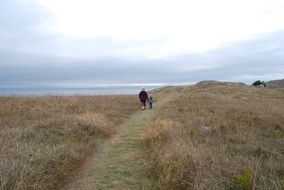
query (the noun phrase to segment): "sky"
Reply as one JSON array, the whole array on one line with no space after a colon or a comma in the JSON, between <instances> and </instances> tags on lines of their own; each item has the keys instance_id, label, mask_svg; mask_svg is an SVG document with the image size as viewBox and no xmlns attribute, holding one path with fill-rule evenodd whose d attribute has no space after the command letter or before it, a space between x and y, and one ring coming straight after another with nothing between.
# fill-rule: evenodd
<instances>
[{"instance_id":1,"label":"sky","mask_svg":"<svg viewBox=\"0 0 284 190\"><path fill-rule=\"evenodd\" d=\"M90 87L94 85L113 84L181 84L192 83L204 80L232 81L250 83L256 80L271 80L284 78L284 0L278 0L167 0L145 0L141 1L133 0L41 0L0 0L0 88L11 87L50 86L57 87Z\"/></svg>"}]
</instances>

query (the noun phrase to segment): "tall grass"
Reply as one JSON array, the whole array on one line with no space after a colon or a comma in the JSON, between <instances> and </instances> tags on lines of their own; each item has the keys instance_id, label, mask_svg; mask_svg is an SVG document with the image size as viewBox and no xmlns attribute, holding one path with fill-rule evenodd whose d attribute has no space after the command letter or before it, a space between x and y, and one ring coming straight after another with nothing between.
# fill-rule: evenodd
<instances>
[{"instance_id":1,"label":"tall grass","mask_svg":"<svg viewBox=\"0 0 284 190\"><path fill-rule=\"evenodd\" d=\"M178 98L163 108L142 138L146 145L149 164L148 168L150 177L153 181L154 188L163 190L172 189L236 189L240 190L251 189L284 189L284 183L284 98L283 91L275 89L262 89L239 84L216 83L210 84L205 83L184 89Z\"/></svg>"},{"instance_id":2,"label":"tall grass","mask_svg":"<svg viewBox=\"0 0 284 190\"><path fill-rule=\"evenodd\" d=\"M45 189L59 189L63 184L81 165L87 155L94 151L95 144L100 139L110 137L115 131L115 126L119 125L130 114L134 111L139 108L137 97L131 96L69 96L64 97L56 96L48 96L44 97L0 97L0 189L7 190L11 189L20 190Z\"/></svg>"}]
</instances>

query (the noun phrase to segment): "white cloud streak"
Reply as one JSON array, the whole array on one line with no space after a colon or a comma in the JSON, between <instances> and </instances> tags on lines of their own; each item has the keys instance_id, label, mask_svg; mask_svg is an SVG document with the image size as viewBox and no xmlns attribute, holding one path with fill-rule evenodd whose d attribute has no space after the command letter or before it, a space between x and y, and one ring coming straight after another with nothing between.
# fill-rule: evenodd
<instances>
[{"instance_id":1,"label":"white cloud streak","mask_svg":"<svg viewBox=\"0 0 284 190\"><path fill-rule=\"evenodd\" d=\"M106 0L102 1L94 0L40 0L41 5L50 11L52 18L46 27L70 40L74 39L85 40L101 38L110 39L116 43L128 43L135 42L135 46L110 50L111 52L127 56L133 55L154 58L191 52L199 52L218 47L223 43L249 39L267 33L284 28L284 1L280 0L241 0L237 1L219 0L212 1L210 0L191 1L187 0L146 0L142 1L130 0Z\"/></svg>"}]
</instances>

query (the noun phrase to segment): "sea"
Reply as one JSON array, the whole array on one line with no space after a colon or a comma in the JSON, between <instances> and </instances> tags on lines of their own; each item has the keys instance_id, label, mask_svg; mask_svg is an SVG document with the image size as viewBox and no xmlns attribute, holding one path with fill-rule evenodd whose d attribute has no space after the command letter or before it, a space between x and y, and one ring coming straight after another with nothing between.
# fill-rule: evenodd
<instances>
[{"instance_id":1,"label":"sea","mask_svg":"<svg viewBox=\"0 0 284 190\"><path fill-rule=\"evenodd\" d=\"M67 87L69 88L55 87L20 87L14 88L8 87L2 88L0 86L0 96L33 96L58 95L91 95L128 95L137 94L141 91L141 87L135 86L121 86L117 85L119 86L101 86L95 87L81 88L75 87L77 88ZM148 86L142 86L147 90L145 91L150 91L157 88L163 87L165 85L152 85Z\"/></svg>"}]
</instances>

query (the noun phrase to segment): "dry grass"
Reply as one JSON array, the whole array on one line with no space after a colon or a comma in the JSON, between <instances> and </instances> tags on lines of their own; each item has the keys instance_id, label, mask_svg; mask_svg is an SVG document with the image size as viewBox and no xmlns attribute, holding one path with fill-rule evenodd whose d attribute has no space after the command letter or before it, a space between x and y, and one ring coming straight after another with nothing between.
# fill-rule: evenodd
<instances>
[{"instance_id":1,"label":"dry grass","mask_svg":"<svg viewBox=\"0 0 284 190\"><path fill-rule=\"evenodd\" d=\"M151 127L142 137L148 149L149 174L153 181L155 188L164 190L171 189L235 189L239 190L254 189L284 189L284 93L283 89L267 89L251 87L241 84L211 83L203 83L198 85L184 88L177 99L163 108Z\"/></svg>"},{"instance_id":2,"label":"dry grass","mask_svg":"<svg viewBox=\"0 0 284 190\"><path fill-rule=\"evenodd\" d=\"M0 189L6 190L13 189L17 190L48 189L59 189L63 184L80 166L84 160L84 158L94 150L94 146L98 139L109 137L115 132L115 127L129 116L133 111L138 109L140 106L136 96L75 96L71 97L49 96L44 97L0 97L0 142L1 146L0 153Z\"/></svg>"}]
</instances>

